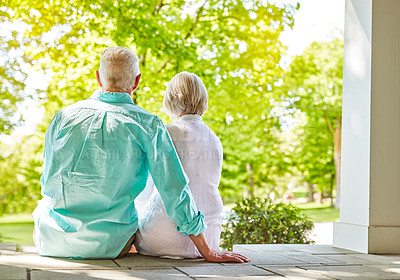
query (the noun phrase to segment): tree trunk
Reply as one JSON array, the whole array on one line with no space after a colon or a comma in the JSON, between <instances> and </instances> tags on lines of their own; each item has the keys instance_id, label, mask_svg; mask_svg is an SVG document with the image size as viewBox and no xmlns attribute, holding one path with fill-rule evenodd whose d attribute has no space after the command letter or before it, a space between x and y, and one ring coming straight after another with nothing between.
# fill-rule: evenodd
<instances>
[{"instance_id":1,"label":"tree trunk","mask_svg":"<svg viewBox=\"0 0 400 280\"><path fill-rule=\"evenodd\" d=\"M320 191L318 191L317 194L318 203L321 204L322 204L323 200L324 197L322 192Z\"/></svg>"},{"instance_id":2,"label":"tree trunk","mask_svg":"<svg viewBox=\"0 0 400 280\"><path fill-rule=\"evenodd\" d=\"M330 207L333 208L334 208L333 197L333 187L335 178L335 174L332 174L331 176L331 180L329 193L330 203Z\"/></svg>"},{"instance_id":3,"label":"tree trunk","mask_svg":"<svg viewBox=\"0 0 400 280\"><path fill-rule=\"evenodd\" d=\"M335 208L339 208L340 206L340 178L341 158L341 139L342 123L341 125L342 118L341 116L337 117L336 116L335 122L336 120L336 125L335 130L333 127L326 113L324 113L324 116L330 132L331 132L333 136L334 152L335 175L336 187L336 199Z\"/></svg>"},{"instance_id":4,"label":"tree trunk","mask_svg":"<svg viewBox=\"0 0 400 280\"><path fill-rule=\"evenodd\" d=\"M309 190L309 191L308 194L309 192L308 202L314 202L314 184L310 183L307 183Z\"/></svg>"},{"instance_id":5,"label":"tree trunk","mask_svg":"<svg viewBox=\"0 0 400 280\"><path fill-rule=\"evenodd\" d=\"M144 53L139 56L139 62L142 68L142 72L144 67L145 69L146 62L146 58L148 50L147 48ZM135 105L138 105L138 96L139 88L132 93L132 99Z\"/></svg>"},{"instance_id":6,"label":"tree trunk","mask_svg":"<svg viewBox=\"0 0 400 280\"><path fill-rule=\"evenodd\" d=\"M252 163L248 163L246 164L247 172L250 174L249 179L249 195L250 197L254 197L254 193L255 189L254 184L254 172Z\"/></svg>"},{"instance_id":7,"label":"tree trunk","mask_svg":"<svg viewBox=\"0 0 400 280\"><path fill-rule=\"evenodd\" d=\"M138 105L137 101L138 97L138 93L136 92L139 90L137 90L133 92L132 95L132 100L135 105Z\"/></svg>"},{"instance_id":8,"label":"tree trunk","mask_svg":"<svg viewBox=\"0 0 400 280\"><path fill-rule=\"evenodd\" d=\"M336 192L336 199L335 208L339 208L340 206L340 183L341 163L341 138L342 126L341 121L342 117L341 116L336 118L336 127L334 135L334 152L335 172Z\"/></svg>"}]
</instances>

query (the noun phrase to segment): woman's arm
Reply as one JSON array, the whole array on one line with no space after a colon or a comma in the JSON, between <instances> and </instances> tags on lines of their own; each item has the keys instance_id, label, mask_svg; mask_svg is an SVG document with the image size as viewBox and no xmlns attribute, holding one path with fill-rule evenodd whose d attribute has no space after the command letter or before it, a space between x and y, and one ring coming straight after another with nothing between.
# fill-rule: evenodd
<instances>
[{"instance_id":1,"label":"woman's arm","mask_svg":"<svg viewBox=\"0 0 400 280\"><path fill-rule=\"evenodd\" d=\"M210 249L210 248L206 240L204 233L202 233L196 236L194 235L189 235L190 238L193 242L205 260L209 262L240 262L238 263L250 262L250 259L240 254L228 251L218 251Z\"/></svg>"}]
</instances>

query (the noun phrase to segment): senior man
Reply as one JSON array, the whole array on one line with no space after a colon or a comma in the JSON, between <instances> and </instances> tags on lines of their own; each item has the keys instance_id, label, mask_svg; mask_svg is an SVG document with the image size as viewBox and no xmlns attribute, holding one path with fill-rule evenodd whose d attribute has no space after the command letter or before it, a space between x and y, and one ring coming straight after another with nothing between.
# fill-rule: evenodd
<instances>
[{"instance_id":1,"label":"senior man","mask_svg":"<svg viewBox=\"0 0 400 280\"><path fill-rule=\"evenodd\" d=\"M33 214L35 224L34 239L37 250L40 255L71 258L113 258L125 255L131 247L138 227L137 213L133 201L145 187L147 178L150 172L166 207L168 215L173 219L179 232L190 237L205 259L212 262L246 262L250 260L238 253L213 251L209 247L203 233L205 230L204 217L197 209L188 186L188 181L167 131L160 119L132 103L131 93L138 87L141 75L139 69L137 56L128 48L120 47L112 47L104 50L100 62L100 67L96 74L98 83L102 89L94 92L89 99L80 101L57 112L52 120L46 133L44 152L44 167L41 179L43 197Z\"/></svg>"}]
</instances>

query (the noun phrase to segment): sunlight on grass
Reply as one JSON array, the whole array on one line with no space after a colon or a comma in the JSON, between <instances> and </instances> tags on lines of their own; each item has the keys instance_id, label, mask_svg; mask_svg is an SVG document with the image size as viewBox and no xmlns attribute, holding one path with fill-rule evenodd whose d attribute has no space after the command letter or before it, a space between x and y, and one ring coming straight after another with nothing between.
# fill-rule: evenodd
<instances>
[{"instance_id":1,"label":"sunlight on grass","mask_svg":"<svg viewBox=\"0 0 400 280\"><path fill-rule=\"evenodd\" d=\"M321 204L319 203L314 202L312 203L304 203L294 204L298 207L301 208L303 213L310 217L310 219L314 222L335 222L339 221L339 209L333 208L330 207L330 203L329 202L325 202Z\"/></svg>"},{"instance_id":2,"label":"sunlight on grass","mask_svg":"<svg viewBox=\"0 0 400 280\"><path fill-rule=\"evenodd\" d=\"M34 225L33 220L30 213L22 213L24 214L11 215L7 215L0 217L0 226L1 242L8 243L16 243L20 245L33 245L32 234Z\"/></svg>"},{"instance_id":3,"label":"sunlight on grass","mask_svg":"<svg viewBox=\"0 0 400 280\"><path fill-rule=\"evenodd\" d=\"M9 223L20 223L29 222L33 222L32 214L30 213L21 213L19 214L12 214L8 215L0 216L0 224Z\"/></svg>"},{"instance_id":4,"label":"sunlight on grass","mask_svg":"<svg viewBox=\"0 0 400 280\"><path fill-rule=\"evenodd\" d=\"M8 215L0 217L0 226L1 242L10 243L16 243L20 245L33 245L32 234L34 225L32 217L30 213L22 213L24 214ZM293 204L302 209L302 212L308 216L314 222L332 222L339 221L339 209L331 208L329 201L321 204L313 202L315 203L305 203Z\"/></svg>"},{"instance_id":5,"label":"sunlight on grass","mask_svg":"<svg viewBox=\"0 0 400 280\"><path fill-rule=\"evenodd\" d=\"M317 209L330 207L330 202L325 202L321 203L315 202L309 202L305 203L293 203L293 204L302 209Z\"/></svg>"}]
</instances>

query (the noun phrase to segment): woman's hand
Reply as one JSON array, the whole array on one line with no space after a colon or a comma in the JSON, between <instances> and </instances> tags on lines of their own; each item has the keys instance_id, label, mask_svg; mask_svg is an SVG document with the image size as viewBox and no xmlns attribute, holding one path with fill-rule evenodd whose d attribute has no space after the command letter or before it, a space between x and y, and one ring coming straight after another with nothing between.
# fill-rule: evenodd
<instances>
[{"instance_id":1,"label":"woman's hand","mask_svg":"<svg viewBox=\"0 0 400 280\"><path fill-rule=\"evenodd\" d=\"M190 235L189 236L196 246L200 253L204 258L206 261L211 262L240 262L238 263L250 262L250 259L240 254L228 251L218 251L210 249L206 240L205 236L202 232L201 234L197 235L198 236Z\"/></svg>"},{"instance_id":2,"label":"woman's hand","mask_svg":"<svg viewBox=\"0 0 400 280\"><path fill-rule=\"evenodd\" d=\"M239 263L250 262L250 259L240 254L228 251L218 251L212 250L208 256L203 256L206 261L211 262L237 262Z\"/></svg>"}]
</instances>

